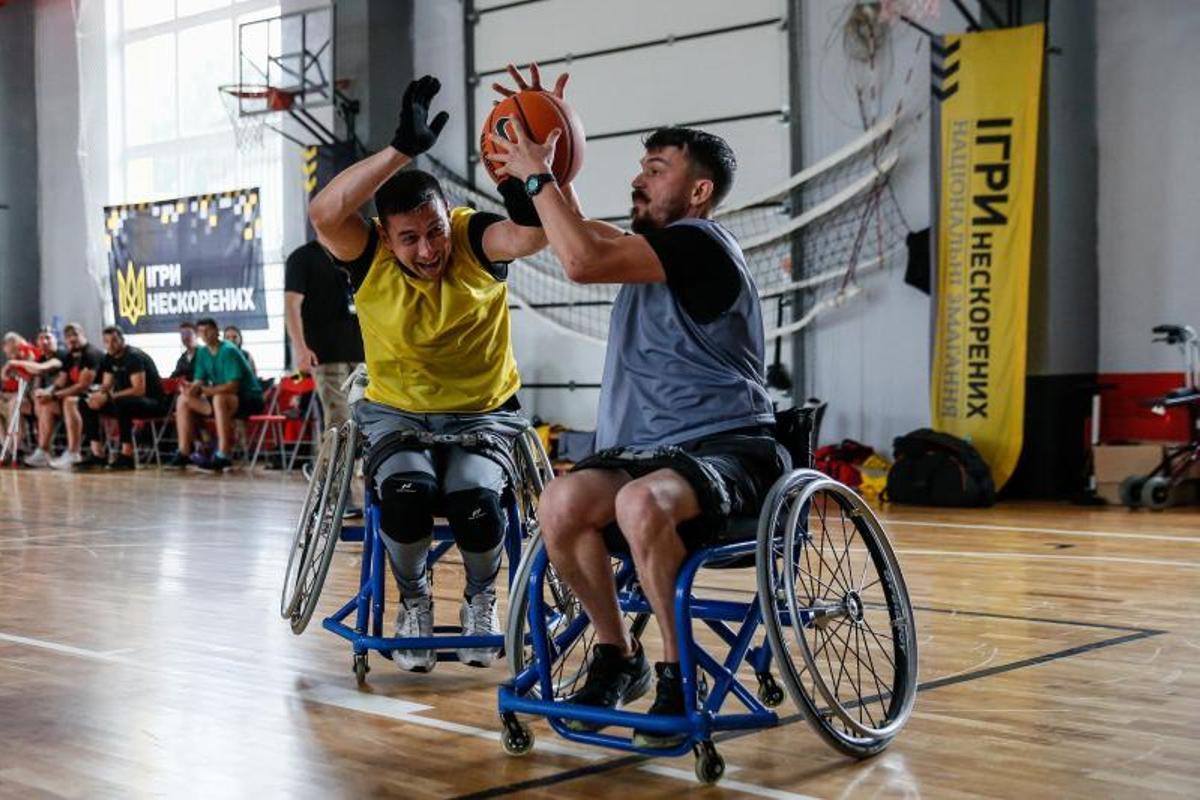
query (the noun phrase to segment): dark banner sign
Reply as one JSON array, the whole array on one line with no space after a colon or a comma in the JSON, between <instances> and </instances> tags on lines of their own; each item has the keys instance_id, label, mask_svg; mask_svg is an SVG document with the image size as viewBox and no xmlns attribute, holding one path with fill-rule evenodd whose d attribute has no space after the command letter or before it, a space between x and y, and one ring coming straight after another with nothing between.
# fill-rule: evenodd
<instances>
[{"instance_id":1,"label":"dark banner sign","mask_svg":"<svg viewBox=\"0 0 1200 800\"><path fill-rule=\"evenodd\" d=\"M255 188L158 202L105 207L112 302L117 325L128 333L174 332L180 323L211 315L222 326L233 324L243 329L264 329L268 327L264 287L259 189Z\"/></svg>"}]
</instances>

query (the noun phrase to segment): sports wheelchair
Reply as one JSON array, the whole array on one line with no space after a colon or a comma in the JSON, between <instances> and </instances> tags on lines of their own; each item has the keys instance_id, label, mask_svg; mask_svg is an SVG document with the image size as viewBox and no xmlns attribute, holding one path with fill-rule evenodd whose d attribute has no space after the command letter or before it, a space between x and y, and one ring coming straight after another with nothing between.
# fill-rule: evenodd
<instances>
[{"instance_id":1,"label":"sports wheelchair","mask_svg":"<svg viewBox=\"0 0 1200 800\"><path fill-rule=\"evenodd\" d=\"M438 661L457 660L456 648L503 647L504 636L463 636L459 626L435 626L433 637L384 637L385 600L389 569L380 526L380 511L371 485L366 487L362 527L343 527L342 522L356 463L366 445L356 423L352 420L325 432L289 554L280 611L297 635L305 630L315 610L338 540L362 542L359 591L336 612L322 621L324 628L352 642L354 674L361 685L369 671L368 652L374 649L390 660L395 649L436 649ZM532 427L526 426L514 440L513 461L516 475L506 489L503 500L509 519L504 548L509 567L510 588L521 560L523 543L529 537L538 497L554 473L541 441ZM434 540L427 559L430 569L454 544L453 532L448 525L434 525ZM471 435L428 435L426 444L431 448L462 443ZM353 628L345 620L354 615Z\"/></svg>"},{"instance_id":2,"label":"sports wheelchair","mask_svg":"<svg viewBox=\"0 0 1200 800\"><path fill-rule=\"evenodd\" d=\"M713 741L780 724L784 692L771 671L775 664L794 703L821 737L842 753L861 758L878 753L890 743L910 716L916 695L918 656L914 614L897 558L876 515L853 490L810 468L799 468L781 476L768 493L758 517L736 518L684 561L677 579L674 603L686 715L668 716L581 706L566 701L583 684L594 637L587 615L549 562L539 537L527 550L513 587L506 636L506 653L513 676L498 689L502 747L511 755L524 755L534 747L533 731L517 714L542 716L558 734L570 740L651 755L676 756L694 750L696 775L703 784L719 781L726 766ZM758 595L749 602L696 596L693 584L701 568L755 568ZM640 587L631 557L613 554L612 563L620 608L633 635L639 638L653 614ZM798 465L810 465L812 432L824 404L780 412L777 432ZM630 735L570 730L564 720L686 736L676 748L647 750L635 746ZM728 648L722 659L696 638L695 621L708 628L707 642ZM731 694L742 708L727 713L722 707Z\"/></svg>"}]
</instances>

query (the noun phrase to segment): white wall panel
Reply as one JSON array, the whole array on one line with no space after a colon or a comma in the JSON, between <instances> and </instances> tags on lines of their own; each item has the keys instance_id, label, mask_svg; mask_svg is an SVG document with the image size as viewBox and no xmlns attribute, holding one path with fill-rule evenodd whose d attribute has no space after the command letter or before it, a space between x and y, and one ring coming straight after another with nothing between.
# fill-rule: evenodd
<instances>
[{"instance_id":1,"label":"white wall panel","mask_svg":"<svg viewBox=\"0 0 1200 800\"><path fill-rule=\"evenodd\" d=\"M740 0L736 2L696 2L628 0L607 0L603 2L584 0L550 0L479 15L475 39L476 72L503 69L508 62L521 63L565 56L727 27L785 16L786 10L782 0Z\"/></svg>"}]
</instances>

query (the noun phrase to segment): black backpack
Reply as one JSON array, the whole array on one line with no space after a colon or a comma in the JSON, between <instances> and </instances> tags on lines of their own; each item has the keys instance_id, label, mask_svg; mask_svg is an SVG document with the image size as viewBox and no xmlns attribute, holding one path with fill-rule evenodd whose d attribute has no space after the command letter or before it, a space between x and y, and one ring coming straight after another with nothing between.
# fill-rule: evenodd
<instances>
[{"instance_id":1,"label":"black backpack","mask_svg":"<svg viewBox=\"0 0 1200 800\"><path fill-rule=\"evenodd\" d=\"M894 440L895 463L888 473L886 499L891 502L938 506L985 507L995 504L996 494L990 470L977 451L968 443L952 435L936 432L926 428L916 430Z\"/></svg>"}]
</instances>

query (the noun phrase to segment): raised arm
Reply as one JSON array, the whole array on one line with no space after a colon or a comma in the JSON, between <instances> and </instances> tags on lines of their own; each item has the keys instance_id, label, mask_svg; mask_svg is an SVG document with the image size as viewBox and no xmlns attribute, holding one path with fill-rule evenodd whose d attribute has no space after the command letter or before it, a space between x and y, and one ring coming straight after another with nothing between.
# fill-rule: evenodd
<instances>
[{"instance_id":1,"label":"raised arm","mask_svg":"<svg viewBox=\"0 0 1200 800\"><path fill-rule=\"evenodd\" d=\"M580 283L656 283L666 281L666 276L661 261L643 236L624 236L620 229L602 222L583 219L574 193L568 188L566 193L554 183L544 187L533 200L549 241L570 279ZM531 175L548 171L559 132L552 132L543 145L531 141L519 122L513 121L517 136L513 142L492 136L501 151L489 156L505 173L521 180Z\"/></svg>"},{"instance_id":2,"label":"raised arm","mask_svg":"<svg viewBox=\"0 0 1200 800\"><path fill-rule=\"evenodd\" d=\"M427 75L409 84L403 98L399 125L389 146L353 165L334 178L310 203L309 215L321 243L335 258L344 261L352 261L361 255L367 245L369 230L358 210L371 199L381 185L418 155L434 145L449 116L444 110L430 121L428 117L430 103L440 88L440 81Z\"/></svg>"}]
</instances>

